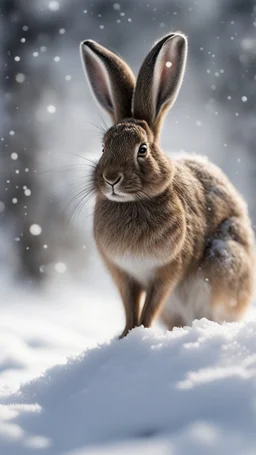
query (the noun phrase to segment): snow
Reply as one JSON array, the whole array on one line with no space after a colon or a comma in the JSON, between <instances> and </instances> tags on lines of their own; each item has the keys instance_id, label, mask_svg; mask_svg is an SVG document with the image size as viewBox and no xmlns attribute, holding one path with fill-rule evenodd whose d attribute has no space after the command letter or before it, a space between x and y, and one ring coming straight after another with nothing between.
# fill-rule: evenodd
<instances>
[{"instance_id":1,"label":"snow","mask_svg":"<svg viewBox=\"0 0 256 455\"><path fill-rule=\"evenodd\" d=\"M113 5L113 9L118 11L118 9L119 11L121 7L119 3L114 3Z\"/></svg>"},{"instance_id":2,"label":"snow","mask_svg":"<svg viewBox=\"0 0 256 455\"><path fill-rule=\"evenodd\" d=\"M34 236L37 236L41 234L42 232L42 230L41 226L40 226L37 224L32 224L29 229L30 233Z\"/></svg>"},{"instance_id":3,"label":"snow","mask_svg":"<svg viewBox=\"0 0 256 455\"><path fill-rule=\"evenodd\" d=\"M23 83L25 81L26 77L23 73L17 73L15 78L18 83Z\"/></svg>"},{"instance_id":4,"label":"snow","mask_svg":"<svg viewBox=\"0 0 256 455\"><path fill-rule=\"evenodd\" d=\"M104 284L100 263L96 270L101 275L99 288L97 293L88 283L96 282L95 278L90 275L89 270L83 275L82 284L80 280L75 280L65 273L59 273L56 269L55 278L39 289L13 283L9 276L9 269L13 270L14 264L13 252L10 251L10 243L6 235L1 237L0 260L1 269L0 282L0 306L1 310L0 327L0 394L16 391L21 382L27 381L43 373L46 368L66 361L67 356L80 353L89 346L95 345L96 341L101 342L114 336L117 332L121 332L123 323L123 313L118 297L112 293L112 298L107 301L106 296L113 287L111 281L107 281L108 285ZM5 263L5 270L1 267Z\"/></svg>"},{"instance_id":5,"label":"snow","mask_svg":"<svg viewBox=\"0 0 256 455\"><path fill-rule=\"evenodd\" d=\"M59 273L65 273L67 269L67 268L66 264L65 264L61 262L57 263L55 265L55 270Z\"/></svg>"},{"instance_id":6,"label":"snow","mask_svg":"<svg viewBox=\"0 0 256 455\"><path fill-rule=\"evenodd\" d=\"M58 11L60 7L60 5L58 1L51 1L48 6L51 11Z\"/></svg>"},{"instance_id":7,"label":"snow","mask_svg":"<svg viewBox=\"0 0 256 455\"><path fill-rule=\"evenodd\" d=\"M108 283L102 283L98 291L79 285L72 287L67 276L65 285L63 281L43 291L40 298L26 289L18 294L2 293L7 305L3 308L0 327L0 452L10 455L25 455L41 453L47 455L118 454L187 455L213 454L224 455L229 451L234 455L254 455L256 444L256 323L253 310L245 322L219 325L204 319L194 322L192 327L187 327L169 332L157 326L151 329L137 328L121 341L116 338L123 325L122 311L118 297L110 301L106 299Z\"/></svg>"},{"instance_id":8,"label":"snow","mask_svg":"<svg viewBox=\"0 0 256 455\"><path fill-rule=\"evenodd\" d=\"M48 106L47 107L47 111L52 114L56 112L56 107L54 105L50 105Z\"/></svg>"}]
</instances>

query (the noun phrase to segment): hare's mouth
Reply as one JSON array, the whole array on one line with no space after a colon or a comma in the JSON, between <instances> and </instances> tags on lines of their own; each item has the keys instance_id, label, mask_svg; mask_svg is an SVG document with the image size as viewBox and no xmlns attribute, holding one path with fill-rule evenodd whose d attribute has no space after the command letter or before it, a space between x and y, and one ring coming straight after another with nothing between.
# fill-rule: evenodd
<instances>
[{"instance_id":1,"label":"hare's mouth","mask_svg":"<svg viewBox=\"0 0 256 455\"><path fill-rule=\"evenodd\" d=\"M135 200L135 198L134 194L125 193L120 191L115 190L117 189L113 189L105 193L105 196L110 200L118 202L122 202L133 201Z\"/></svg>"}]
</instances>

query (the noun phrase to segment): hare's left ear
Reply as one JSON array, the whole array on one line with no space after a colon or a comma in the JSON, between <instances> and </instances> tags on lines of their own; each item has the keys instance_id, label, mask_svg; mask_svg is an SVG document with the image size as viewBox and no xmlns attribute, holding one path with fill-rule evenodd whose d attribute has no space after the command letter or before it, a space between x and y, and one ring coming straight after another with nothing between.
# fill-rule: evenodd
<instances>
[{"instance_id":1,"label":"hare's left ear","mask_svg":"<svg viewBox=\"0 0 256 455\"><path fill-rule=\"evenodd\" d=\"M99 103L108 113L114 122L118 122L121 120L132 116L132 99L135 83L134 77L132 72L128 66L120 57L94 41L87 40L81 43L80 48L83 65L92 89L96 98Z\"/></svg>"},{"instance_id":2,"label":"hare's left ear","mask_svg":"<svg viewBox=\"0 0 256 455\"><path fill-rule=\"evenodd\" d=\"M157 138L163 116L166 110L172 106L175 101L182 83L185 68L187 53L187 41L185 36L181 33L174 33L166 36L159 41L152 49L145 59L139 72L137 80L133 102L133 112L135 118L146 120L149 125Z\"/></svg>"}]
</instances>

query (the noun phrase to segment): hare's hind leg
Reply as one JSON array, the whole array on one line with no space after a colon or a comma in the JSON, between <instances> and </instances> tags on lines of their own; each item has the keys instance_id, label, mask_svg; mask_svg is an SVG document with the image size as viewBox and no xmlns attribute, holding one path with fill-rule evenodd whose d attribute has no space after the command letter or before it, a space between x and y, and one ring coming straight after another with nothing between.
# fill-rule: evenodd
<instances>
[{"instance_id":1,"label":"hare's hind leg","mask_svg":"<svg viewBox=\"0 0 256 455\"><path fill-rule=\"evenodd\" d=\"M176 287L170 296L161 314L161 320L168 329L171 330L175 327L181 327L192 324L193 320L200 319L204 317L210 319L211 317L210 307L211 297L211 290L207 277L205 280L200 266L200 270L186 278Z\"/></svg>"},{"instance_id":2,"label":"hare's hind leg","mask_svg":"<svg viewBox=\"0 0 256 455\"><path fill-rule=\"evenodd\" d=\"M230 322L240 320L243 316L251 301L253 289L253 279L254 267L252 238L250 229L245 226L243 221L234 217L224 221L219 227L214 237L208 242L202 267L202 271L211 288L211 296L210 303L211 319L217 322Z\"/></svg>"},{"instance_id":3,"label":"hare's hind leg","mask_svg":"<svg viewBox=\"0 0 256 455\"><path fill-rule=\"evenodd\" d=\"M197 271L178 285L170 296L161 314L160 318L170 331L174 327L180 327L184 325L191 325L194 319L206 318L220 323L225 321L229 322L241 320L252 298L254 269L253 250L253 237L250 228L236 218L230 218L221 224L213 237L208 241L204 257Z\"/></svg>"}]
</instances>

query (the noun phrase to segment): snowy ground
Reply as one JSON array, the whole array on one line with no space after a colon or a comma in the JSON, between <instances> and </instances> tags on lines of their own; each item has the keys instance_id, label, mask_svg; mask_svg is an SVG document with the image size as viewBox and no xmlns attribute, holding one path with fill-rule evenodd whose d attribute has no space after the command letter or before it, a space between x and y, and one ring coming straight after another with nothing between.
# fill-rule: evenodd
<instances>
[{"instance_id":1,"label":"snowy ground","mask_svg":"<svg viewBox=\"0 0 256 455\"><path fill-rule=\"evenodd\" d=\"M75 283L64 276L42 290L40 294L22 289L10 291L10 285L2 286L1 294L0 345L0 453L6 455L61 455L115 455L120 454L175 455L226 454L228 450L233 455L256 455L256 319L253 311L249 314L246 322L220 326L207 320L195 321L192 328L176 329L171 333L160 329L136 329L126 338L120 341L115 338L122 328L123 316L121 305L108 280L103 281L101 271L97 288L87 285L93 279L87 276L87 283ZM28 382L17 391L21 383Z\"/></svg>"}]
</instances>

